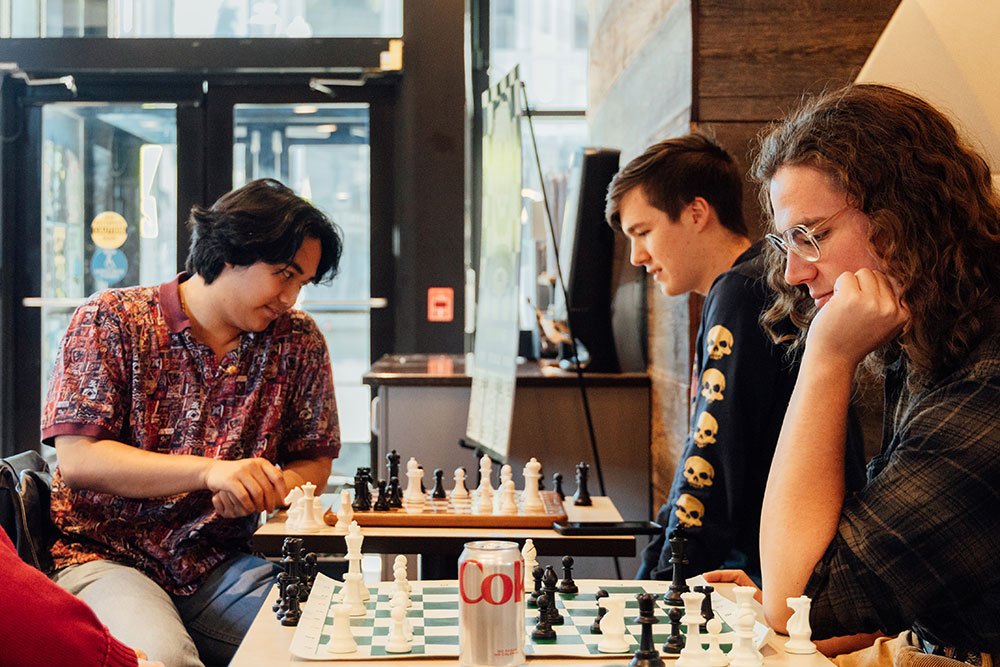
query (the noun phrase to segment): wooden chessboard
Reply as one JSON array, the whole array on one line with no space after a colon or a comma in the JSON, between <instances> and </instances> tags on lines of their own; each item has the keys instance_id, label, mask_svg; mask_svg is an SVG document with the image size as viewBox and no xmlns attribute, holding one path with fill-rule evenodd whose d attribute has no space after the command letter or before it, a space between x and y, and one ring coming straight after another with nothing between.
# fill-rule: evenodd
<instances>
[{"instance_id":1,"label":"wooden chessboard","mask_svg":"<svg viewBox=\"0 0 1000 667\"><path fill-rule=\"evenodd\" d=\"M516 514L480 514L474 512L474 503L458 509L447 499L434 500L427 496L421 513L410 513L403 509L392 509L388 511L354 511L353 518L360 526L416 526L506 528L550 528L553 522L564 522L567 518L565 510L555 491L540 491L544 507L544 511L527 513L520 511ZM335 525L337 521L336 513L331 508L324 514L324 521L330 525Z\"/></svg>"}]
</instances>

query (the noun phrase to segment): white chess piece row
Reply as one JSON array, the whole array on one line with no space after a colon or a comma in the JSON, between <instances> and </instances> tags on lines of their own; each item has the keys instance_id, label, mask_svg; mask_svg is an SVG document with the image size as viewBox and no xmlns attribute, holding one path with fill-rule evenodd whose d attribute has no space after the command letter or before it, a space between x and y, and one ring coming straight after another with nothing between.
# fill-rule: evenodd
<instances>
[{"instance_id":1,"label":"white chess piece row","mask_svg":"<svg viewBox=\"0 0 1000 667\"><path fill-rule=\"evenodd\" d=\"M532 457L522 470L526 486L520 495L520 508L510 465L503 465L500 474L500 485L496 491L491 485L492 461L487 455L480 458L480 484L472 494L466 487L466 471L462 468L457 468L454 473L454 486L449 495L452 505L459 510L470 509L478 514L496 514L539 513L544 511L544 505L539 489L541 463ZM412 457L408 460L406 469L407 485L403 497L404 508L409 513L419 513L423 511L427 500L421 491L423 471L416 459Z\"/></svg>"}]
</instances>

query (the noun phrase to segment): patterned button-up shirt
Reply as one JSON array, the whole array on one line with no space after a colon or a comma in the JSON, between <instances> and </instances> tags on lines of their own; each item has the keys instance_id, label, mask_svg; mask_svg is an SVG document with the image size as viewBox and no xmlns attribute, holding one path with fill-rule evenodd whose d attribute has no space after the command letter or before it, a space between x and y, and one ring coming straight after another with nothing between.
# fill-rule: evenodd
<instances>
[{"instance_id":1,"label":"patterned button-up shirt","mask_svg":"<svg viewBox=\"0 0 1000 667\"><path fill-rule=\"evenodd\" d=\"M312 319L300 310L285 312L263 331L242 333L240 344L218 361L210 347L192 337L190 323L180 307L178 285L183 275L161 286L105 290L75 312L55 363L42 419L42 439L50 444L56 436L72 434L115 440L152 452L193 455L229 460L260 456L281 466L295 460L338 455L340 439L330 363L325 340ZM246 550L259 515L225 520L214 511L209 490L157 498L135 499L68 487L57 467L53 481L51 515L61 534L52 550L57 568L98 559L109 559L139 568L172 594L191 594L216 565L235 551Z\"/></svg>"},{"instance_id":2,"label":"patterned button-up shirt","mask_svg":"<svg viewBox=\"0 0 1000 667\"><path fill-rule=\"evenodd\" d=\"M868 484L862 491L846 499L836 535L808 582L804 593L813 598L810 618L815 638L879 630L890 635L912 626L919 636L934 643L975 652L1000 652L1000 389L1000 336L993 325L987 338L974 350L964 368L930 387L910 390L907 386L903 359L890 369L886 382L886 420L883 452L869 463Z\"/></svg>"}]
</instances>

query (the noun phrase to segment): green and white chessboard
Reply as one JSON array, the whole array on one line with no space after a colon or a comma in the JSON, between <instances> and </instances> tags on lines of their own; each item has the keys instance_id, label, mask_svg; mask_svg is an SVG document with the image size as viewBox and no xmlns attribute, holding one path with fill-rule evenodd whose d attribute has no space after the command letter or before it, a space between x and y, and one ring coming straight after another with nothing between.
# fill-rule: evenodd
<instances>
[{"instance_id":1,"label":"green and white chessboard","mask_svg":"<svg viewBox=\"0 0 1000 667\"><path fill-rule=\"evenodd\" d=\"M366 659L378 660L419 657L457 657L459 653L458 590L456 581L411 581L411 607L406 615L413 626L412 652L401 654L386 653L385 645L392 622L389 603L393 582L382 582L370 588L371 596L366 617L351 617L352 632L358 647L357 653L331 654L326 649L333 622L331 607L335 595L344 585L320 574L316 580L289 649L294 656L307 660ZM602 588L614 596L624 596L628 600L625 613L626 635L631 647L620 655L632 654L638 648L641 626L632 622L639 609L634 594L644 592L659 594L655 613L660 623L653 626L655 644L659 649L669 636L670 625L662 599L669 586L668 582L643 581L577 580L580 593L573 595L557 594L557 605L565 620L563 625L553 626L558 636L552 640L534 640L530 638L537 616L537 609L526 607L526 656L609 658L616 654L600 653L597 648L602 635L590 633L590 627L597 614L596 591ZM723 632L720 638L723 651L729 651L735 637L729 620L735 616L736 605L717 593L713 593L713 609L723 622ZM770 629L758 621L754 628L756 644L760 646L767 640Z\"/></svg>"}]
</instances>

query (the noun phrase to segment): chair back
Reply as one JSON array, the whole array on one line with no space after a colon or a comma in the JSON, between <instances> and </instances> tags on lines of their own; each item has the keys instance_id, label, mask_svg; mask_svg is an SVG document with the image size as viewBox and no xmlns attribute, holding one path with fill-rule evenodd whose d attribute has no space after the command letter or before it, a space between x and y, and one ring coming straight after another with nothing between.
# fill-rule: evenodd
<instances>
[{"instance_id":1,"label":"chair back","mask_svg":"<svg viewBox=\"0 0 1000 667\"><path fill-rule=\"evenodd\" d=\"M52 476L47 464L37 451L28 451L0 460L0 525L15 545L21 559L45 573L51 570L52 563L49 551L53 530L49 513Z\"/></svg>"}]
</instances>

